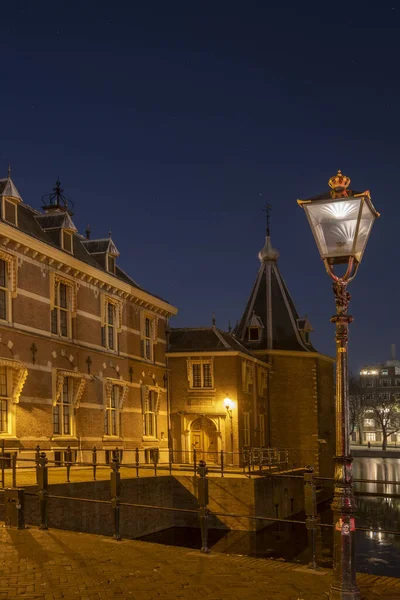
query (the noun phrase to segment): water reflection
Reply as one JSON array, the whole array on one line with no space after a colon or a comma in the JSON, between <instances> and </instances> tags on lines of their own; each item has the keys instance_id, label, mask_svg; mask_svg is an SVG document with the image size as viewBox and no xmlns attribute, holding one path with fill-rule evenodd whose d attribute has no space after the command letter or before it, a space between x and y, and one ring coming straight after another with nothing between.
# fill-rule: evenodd
<instances>
[{"instance_id":1,"label":"water reflection","mask_svg":"<svg viewBox=\"0 0 400 600\"><path fill-rule=\"evenodd\" d=\"M377 575L399 576L400 552L400 535L388 534L382 530L400 531L400 481L399 484L356 484L357 500L357 526L369 528L366 532L358 531L356 535L356 568L358 572L365 572ZM225 553L270 558L307 564L310 559L306 526L294 524L275 524L257 532L211 530L209 536L209 545L212 550ZM373 479L400 480L400 459L356 458L353 464L354 478ZM200 548L200 533L198 529L190 528L174 528L146 536L140 539L166 544ZM322 527L317 529L317 561L320 566L329 567L332 562L332 528ZM321 523L333 523L329 502L319 505L319 519ZM382 495L398 493L398 497ZM299 519L305 519L304 514L299 514Z\"/></svg>"}]
</instances>

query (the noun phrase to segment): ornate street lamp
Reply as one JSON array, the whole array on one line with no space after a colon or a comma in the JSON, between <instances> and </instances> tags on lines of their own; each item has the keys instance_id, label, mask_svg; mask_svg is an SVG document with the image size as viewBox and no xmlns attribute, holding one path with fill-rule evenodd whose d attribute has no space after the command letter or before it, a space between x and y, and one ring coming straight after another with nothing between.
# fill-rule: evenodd
<instances>
[{"instance_id":1,"label":"ornate street lamp","mask_svg":"<svg viewBox=\"0 0 400 600\"><path fill-rule=\"evenodd\" d=\"M326 270L332 279L336 306L336 314L331 320L336 326L336 447L334 481L334 495L332 504L334 532L333 565L333 578L330 591L330 600L360 600L361 596L356 582L355 563L355 517L356 505L354 497L352 479L352 458L350 454L349 431L348 366L347 352L348 340L348 327L353 318L347 313L350 295L347 291L347 285L354 277L360 264L374 221L380 215L373 207L369 191L359 192L348 189L351 180L339 172L327 182L332 190L306 200L298 200L298 203L305 211ZM340 276L334 273L335 265L344 265L344 274Z\"/></svg>"}]
</instances>

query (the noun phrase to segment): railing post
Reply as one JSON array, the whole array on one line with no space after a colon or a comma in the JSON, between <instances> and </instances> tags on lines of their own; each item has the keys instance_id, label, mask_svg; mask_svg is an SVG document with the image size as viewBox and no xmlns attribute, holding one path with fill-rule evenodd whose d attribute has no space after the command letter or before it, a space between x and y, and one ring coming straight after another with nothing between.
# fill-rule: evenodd
<instances>
[{"instance_id":1,"label":"railing post","mask_svg":"<svg viewBox=\"0 0 400 600\"><path fill-rule=\"evenodd\" d=\"M6 487L5 486L5 463L4 465L5 459L4 455L5 453L5 442L4 437L1 441L1 450L2 454L1 461L1 470L2 484L2 488Z\"/></svg>"},{"instance_id":2,"label":"railing post","mask_svg":"<svg viewBox=\"0 0 400 600\"><path fill-rule=\"evenodd\" d=\"M17 483L16 465L17 461L17 454L13 452L11 460L12 472L12 487L16 489Z\"/></svg>"},{"instance_id":3,"label":"railing post","mask_svg":"<svg viewBox=\"0 0 400 600\"><path fill-rule=\"evenodd\" d=\"M155 476L157 476L157 472L158 456L158 448L153 450L153 456L154 472Z\"/></svg>"},{"instance_id":4,"label":"railing post","mask_svg":"<svg viewBox=\"0 0 400 600\"><path fill-rule=\"evenodd\" d=\"M197 455L196 449L194 446L193 451L193 455L194 473L195 477L197 473L197 458L196 453Z\"/></svg>"},{"instance_id":5,"label":"railing post","mask_svg":"<svg viewBox=\"0 0 400 600\"><path fill-rule=\"evenodd\" d=\"M5 516L5 523L6 527L14 527L17 529L25 529L24 514L24 489L20 488L16 488L12 489L8 488L4 492Z\"/></svg>"},{"instance_id":6,"label":"railing post","mask_svg":"<svg viewBox=\"0 0 400 600\"><path fill-rule=\"evenodd\" d=\"M92 450L92 456L93 474L93 480L96 481L96 477L97 459L97 449L95 445Z\"/></svg>"},{"instance_id":7,"label":"railing post","mask_svg":"<svg viewBox=\"0 0 400 600\"><path fill-rule=\"evenodd\" d=\"M197 469L200 478L198 482L198 492L199 514L201 534L202 543L201 552L205 553L209 553L210 551L208 547L208 513L209 515L208 506L208 481L207 477L208 469L204 460L200 460Z\"/></svg>"},{"instance_id":8,"label":"railing post","mask_svg":"<svg viewBox=\"0 0 400 600\"><path fill-rule=\"evenodd\" d=\"M245 474L246 468L246 451L243 447L242 454L242 464L243 474Z\"/></svg>"},{"instance_id":9,"label":"railing post","mask_svg":"<svg viewBox=\"0 0 400 600\"><path fill-rule=\"evenodd\" d=\"M248 450L248 477L251 478L251 465L252 455L250 447Z\"/></svg>"},{"instance_id":10,"label":"railing post","mask_svg":"<svg viewBox=\"0 0 400 600\"><path fill-rule=\"evenodd\" d=\"M38 494L40 502L40 524L39 529L44 530L48 529L47 519L48 485L48 468L47 466L48 460L45 453L41 452L39 457L37 470L37 474L39 490Z\"/></svg>"},{"instance_id":11,"label":"railing post","mask_svg":"<svg viewBox=\"0 0 400 600\"><path fill-rule=\"evenodd\" d=\"M111 490L111 505L113 509L113 514L114 532L113 539L117 540L121 540L120 529L120 475L119 470L120 466L119 459L119 454L115 453L112 459L111 468L110 478Z\"/></svg>"},{"instance_id":12,"label":"railing post","mask_svg":"<svg viewBox=\"0 0 400 600\"><path fill-rule=\"evenodd\" d=\"M285 450L285 462L286 466L285 468L286 472L288 470L289 462L289 451L287 450Z\"/></svg>"},{"instance_id":13,"label":"railing post","mask_svg":"<svg viewBox=\"0 0 400 600\"><path fill-rule=\"evenodd\" d=\"M66 460L67 478L67 482L70 483L70 473L72 457L72 452L70 447L68 444L66 452Z\"/></svg>"},{"instance_id":14,"label":"railing post","mask_svg":"<svg viewBox=\"0 0 400 600\"><path fill-rule=\"evenodd\" d=\"M224 477L224 453L222 448L220 452L220 457L221 473L221 477Z\"/></svg>"},{"instance_id":15,"label":"railing post","mask_svg":"<svg viewBox=\"0 0 400 600\"><path fill-rule=\"evenodd\" d=\"M172 474L172 469L173 457L173 453L171 448L169 448L169 471L171 476Z\"/></svg>"},{"instance_id":16,"label":"railing post","mask_svg":"<svg viewBox=\"0 0 400 600\"><path fill-rule=\"evenodd\" d=\"M136 476L139 477L139 450L136 446L135 452L136 470Z\"/></svg>"},{"instance_id":17,"label":"railing post","mask_svg":"<svg viewBox=\"0 0 400 600\"><path fill-rule=\"evenodd\" d=\"M312 466L308 466L307 470L304 474L304 484L305 503L306 525L308 532L309 545L311 558L308 568L315 570L319 569L316 562L316 522L317 514L316 491L315 481L314 481L313 476L314 470Z\"/></svg>"}]
</instances>

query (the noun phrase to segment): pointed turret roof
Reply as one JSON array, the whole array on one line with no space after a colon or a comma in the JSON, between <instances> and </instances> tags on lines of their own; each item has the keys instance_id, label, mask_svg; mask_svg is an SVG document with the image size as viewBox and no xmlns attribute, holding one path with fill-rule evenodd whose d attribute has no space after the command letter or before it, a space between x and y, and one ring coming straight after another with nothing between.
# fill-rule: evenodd
<instances>
[{"instance_id":1,"label":"pointed turret roof","mask_svg":"<svg viewBox=\"0 0 400 600\"><path fill-rule=\"evenodd\" d=\"M10 177L0 179L0 196L15 198L21 201L22 201L22 199L16 187Z\"/></svg>"},{"instance_id":2,"label":"pointed turret roof","mask_svg":"<svg viewBox=\"0 0 400 600\"><path fill-rule=\"evenodd\" d=\"M271 350L308 351L315 352L306 335L310 329L304 330L304 319L300 319L288 290L278 268L277 261L280 253L272 247L268 227L265 245L258 254L261 264L258 274L245 310L235 332L237 338L254 350ZM249 339L249 327L259 327L259 335L257 341Z\"/></svg>"}]
</instances>

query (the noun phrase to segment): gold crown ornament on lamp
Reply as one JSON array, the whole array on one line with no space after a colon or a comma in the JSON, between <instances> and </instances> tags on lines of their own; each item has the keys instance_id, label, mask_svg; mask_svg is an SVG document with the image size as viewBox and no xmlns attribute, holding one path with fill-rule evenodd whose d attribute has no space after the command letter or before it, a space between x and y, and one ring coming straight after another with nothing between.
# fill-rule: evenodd
<instances>
[{"instance_id":1,"label":"gold crown ornament on lamp","mask_svg":"<svg viewBox=\"0 0 400 600\"><path fill-rule=\"evenodd\" d=\"M333 197L343 196L347 196L347 189L351 181L350 178L342 174L341 170L338 170L337 174L329 179L328 183L332 191L331 193Z\"/></svg>"}]
</instances>

